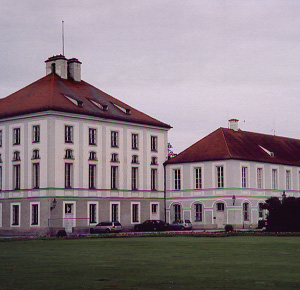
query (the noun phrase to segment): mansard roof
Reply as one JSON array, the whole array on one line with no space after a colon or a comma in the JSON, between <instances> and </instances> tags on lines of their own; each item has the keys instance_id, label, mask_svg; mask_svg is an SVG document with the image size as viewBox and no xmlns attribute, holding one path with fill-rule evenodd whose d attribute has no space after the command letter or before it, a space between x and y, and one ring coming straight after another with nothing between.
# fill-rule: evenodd
<instances>
[{"instance_id":1,"label":"mansard roof","mask_svg":"<svg viewBox=\"0 0 300 290\"><path fill-rule=\"evenodd\" d=\"M209 161L226 160L232 159L237 160L251 161L300 166L300 140L289 138L263 134L223 128L220 128L210 134L166 162L166 164L172 164Z\"/></svg>"},{"instance_id":2,"label":"mansard roof","mask_svg":"<svg viewBox=\"0 0 300 290\"><path fill-rule=\"evenodd\" d=\"M160 127L170 129L171 126L155 119L133 108L100 90L84 81L77 82L71 79L64 79L52 72L44 77L14 93L0 100L0 119L28 114L32 113L48 111L55 111L68 113L72 113L122 121Z\"/></svg>"}]
</instances>

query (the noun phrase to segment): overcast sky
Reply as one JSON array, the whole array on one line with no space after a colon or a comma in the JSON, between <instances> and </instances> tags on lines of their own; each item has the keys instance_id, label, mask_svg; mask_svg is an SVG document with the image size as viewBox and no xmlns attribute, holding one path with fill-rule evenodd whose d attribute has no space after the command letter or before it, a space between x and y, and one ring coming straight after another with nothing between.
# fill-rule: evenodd
<instances>
[{"instance_id":1,"label":"overcast sky","mask_svg":"<svg viewBox=\"0 0 300 290\"><path fill-rule=\"evenodd\" d=\"M0 0L0 45L1 59L0 82L0 99L45 76L45 61L48 57L62 53L61 20L65 22L65 56L69 58L76 57L82 62L82 79L111 95L155 118L173 126L169 133L169 139L177 153L181 151L218 128L228 126L228 118L239 118L241 130L273 134L289 137L300 138L300 15L300 1L246 0L227 1L201 0L102 0L96 1Z\"/></svg>"}]
</instances>

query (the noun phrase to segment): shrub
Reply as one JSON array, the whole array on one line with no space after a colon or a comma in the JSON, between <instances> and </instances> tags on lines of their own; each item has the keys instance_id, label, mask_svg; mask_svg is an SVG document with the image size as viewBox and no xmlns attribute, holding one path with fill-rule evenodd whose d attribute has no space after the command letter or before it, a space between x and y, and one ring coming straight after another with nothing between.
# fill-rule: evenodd
<instances>
[{"instance_id":1,"label":"shrub","mask_svg":"<svg viewBox=\"0 0 300 290\"><path fill-rule=\"evenodd\" d=\"M67 236L67 234L65 230L59 230L56 235L56 237L63 237Z\"/></svg>"},{"instance_id":2,"label":"shrub","mask_svg":"<svg viewBox=\"0 0 300 290\"><path fill-rule=\"evenodd\" d=\"M232 232L233 230L233 226L229 224L228 223L225 227L225 231L228 232Z\"/></svg>"}]
</instances>

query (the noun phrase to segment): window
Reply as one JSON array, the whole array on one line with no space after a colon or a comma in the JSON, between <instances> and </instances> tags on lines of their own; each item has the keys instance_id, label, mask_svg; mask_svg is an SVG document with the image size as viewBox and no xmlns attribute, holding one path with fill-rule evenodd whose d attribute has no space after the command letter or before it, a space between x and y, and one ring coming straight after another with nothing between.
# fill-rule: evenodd
<instances>
[{"instance_id":1,"label":"window","mask_svg":"<svg viewBox=\"0 0 300 290\"><path fill-rule=\"evenodd\" d=\"M118 154L116 153L112 153L111 158L111 162L118 162Z\"/></svg>"},{"instance_id":2,"label":"window","mask_svg":"<svg viewBox=\"0 0 300 290\"><path fill-rule=\"evenodd\" d=\"M97 130L92 128L89 128L89 145L96 145L96 142Z\"/></svg>"},{"instance_id":3,"label":"window","mask_svg":"<svg viewBox=\"0 0 300 290\"><path fill-rule=\"evenodd\" d=\"M0 153L0 163L2 163L2 155Z\"/></svg>"},{"instance_id":4,"label":"window","mask_svg":"<svg viewBox=\"0 0 300 290\"><path fill-rule=\"evenodd\" d=\"M225 210L225 206L224 203L220 202L216 204L217 208L217 211L224 211Z\"/></svg>"},{"instance_id":5,"label":"window","mask_svg":"<svg viewBox=\"0 0 300 290\"><path fill-rule=\"evenodd\" d=\"M20 128L14 128L13 131L13 145L20 145Z\"/></svg>"},{"instance_id":6,"label":"window","mask_svg":"<svg viewBox=\"0 0 300 290\"><path fill-rule=\"evenodd\" d=\"M258 189L262 189L263 187L263 169L261 168L257 168L257 187Z\"/></svg>"},{"instance_id":7,"label":"window","mask_svg":"<svg viewBox=\"0 0 300 290\"><path fill-rule=\"evenodd\" d=\"M218 166L216 167L217 171L217 188L224 188L224 167L222 166Z\"/></svg>"},{"instance_id":8,"label":"window","mask_svg":"<svg viewBox=\"0 0 300 290\"><path fill-rule=\"evenodd\" d=\"M151 136L151 151L155 151L156 153L157 149L157 136Z\"/></svg>"},{"instance_id":9,"label":"window","mask_svg":"<svg viewBox=\"0 0 300 290\"><path fill-rule=\"evenodd\" d=\"M289 190L291 189L291 172L290 170L286 170L286 189Z\"/></svg>"},{"instance_id":10,"label":"window","mask_svg":"<svg viewBox=\"0 0 300 290\"><path fill-rule=\"evenodd\" d=\"M179 204L175 204L174 206L173 204L174 214L174 220L176 221L181 219L181 208Z\"/></svg>"},{"instance_id":11,"label":"window","mask_svg":"<svg viewBox=\"0 0 300 290\"><path fill-rule=\"evenodd\" d=\"M138 148L138 134L132 134L132 149L137 150Z\"/></svg>"},{"instance_id":12,"label":"window","mask_svg":"<svg viewBox=\"0 0 300 290\"><path fill-rule=\"evenodd\" d=\"M138 155L133 155L132 158L132 164L138 164L139 163L138 160Z\"/></svg>"},{"instance_id":13,"label":"window","mask_svg":"<svg viewBox=\"0 0 300 290\"><path fill-rule=\"evenodd\" d=\"M95 189L96 187L96 165L92 164L89 164L89 189Z\"/></svg>"},{"instance_id":14,"label":"window","mask_svg":"<svg viewBox=\"0 0 300 290\"><path fill-rule=\"evenodd\" d=\"M2 172L2 166L0 166L0 192L2 189L2 179L3 181Z\"/></svg>"},{"instance_id":15,"label":"window","mask_svg":"<svg viewBox=\"0 0 300 290\"><path fill-rule=\"evenodd\" d=\"M201 189L202 187L202 169L200 166L199 168L195 168L195 189Z\"/></svg>"},{"instance_id":16,"label":"window","mask_svg":"<svg viewBox=\"0 0 300 290\"><path fill-rule=\"evenodd\" d=\"M114 222L119 221L119 204L114 203L112 204L111 205L111 221Z\"/></svg>"},{"instance_id":17,"label":"window","mask_svg":"<svg viewBox=\"0 0 300 290\"><path fill-rule=\"evenodd\" d=\"M0 147L2 147L2 142L3 142L2 138L3 138L2 130L0 130Z\"/></svg>"},{"instance_id":18,"label":"window","mask_svg":"<svg viewBox=\"0 0 300 290\"><path fill-rule=\"evenodd\" d=\"M32 159L39 159L40 158L39 155L39 150L35 149L34 151L33 149Z\"/></svg>"},{"instance_id":19,"label":"window","mask_svg":"<svg viewBox=\"0 0 300 290\"><path fill-rule=\"evenodd\" d=\"M72 188L72 182L73 164L71 163L65 163L65 188Z\"/></svg>"},{"instance_id":20,"label":"window","mask_svg":"<svg viewBox=\"0 0 300 290\"><path fill-rule=\"evenodd\" d=\"M19 190L20 188L20 184L21 178L20 173L21 175L20 168L20 164L17 164L13 166L13 189L15 190Z\"/></svg>"},{"instance_id":21,"label":"window","mask_svg":"<svg viewBox=\"0 0 300 290\"><path fill-rule=\"evenodd\" d=\"M111 189L115 190L116 188L117 190L118 184L117 185L118 178L118 167L116 166L111 166Z\"/></svg>"},{"instance_id":22,"label":"window","mask_svg":"<svg viewBox=\"0 0 300 290\"><path fill-rule=\"evenodd\" d=\"M248 177L247 179L248 172L248 168L246 167L242 167L242 188L247 188L248 186L248 179L247 181Z\"/></svg>"},{"instance_id":23,"label":"window","mask_svg":"<svg viewBox=\"0 0 300 290\"><path fill-rule=\"evenodd\" d=\"M32 170L33 168L32 175L32 179L33 185L31 186L35 189L38 189L40 186L40 164L38 163L33 163L33 165Z\"/></svg>"},{"instance_id":24,"label":"window","mask_svg":"<svg viewBox=\"0 0 300 290\"><path fill-rule=\"evenodd\" d=\"M151 157L151 165L157 165L157 157Z\"/></svg>"},{"instance_id":25,"label":"window","mask_svg":"<svg viewBox=\"0 0 300 290\"><path fill-rule=\"evenodd\" d=\"M73 156L73 150L69 149L66 149L65 152L65 159L74 159Z\"/></svg>"},{"instance_id":26,"label":"window","mask_svg":"<svg viewBox=\"0 0 300 290\"><path fill-rule=\"evenodd\" d=\"M153 214L157 214L158 212L158 204L151 204L151 213Z\"/></svg>"},{"instance_id":27,"label":"window","mask_svg":"<svg viewBox=\"0 0 300 290\"><path fill-rule=\"evenodd\" d=\"M157 189L157 169L151 169L151 191L156 191Z\"/></svg>"},{"instance_id":28,"label":"window","mask_svg":"<svg viewBox=\"0 0 300 290\"><path fill-rule=\"evenodd\" d=\"M137 190L138 188L138 167L132 167L132 190Z\"/></svg>"},{"instance_id":29,"label":"window","mask_svg":"<svg viewBox=\"0 0 300 290\"><path fill-rule=\"evenodd\" d=\"M181 188L181 180L180 173L180 169L175 169L174 172L174 189L176 190L180 190Z\"/></svg>"},{"instance_id":30,"label":"window","mask_svg":"<svg viewBox=\"0 0 300 290\"><path fill-rule=\"evenodd\" d=\"M139 204L135 203L133 203L132 206L132 222L134 223L138 223L139 221Z\"/></svg>"},{"instance_id":31,"label":"window","mask_svg":"<svg viewBox=\"0 0 300 290\"><path fill-rule=\"evenodd\" d=\"M12 207L12 225L15 226L19 226L20 224L20 205L18 204L13 204Z\"/></svg>"},{"instance_id":32,"label":"window","mask_svg":"<svg viewBox=\"0 0 300 290\"><path fill-rule=\"evenodd\" d=\"M116 131L111 131L111 147L118 147L118 132Z\"/></svg>"},{"instance_id":33,"label":"window","mask_svg":"<svg viewBox=\"0 0 300 290\"><path fill-rule=\"evenodd\" d=\"M92 224L97 223L97 204L93 203L90 203L89 206L89 223Z\"/></svg>"},{"instance_id":34,"label":"window","mask_svg":"<svg viewBox=\"0 0 300 290\"><path fill-rule=\"evenodd\" d=\"M21 160L20 157L20 152L18 151L14 151L13 156L13 161L20 161Z\"/></svg>"},{"instance_id":35,"label":"window","mask_svg":"<svg viewBox=\"0 0 300 290\"><path fill-rule=\"evenodd\" d=\"M72 212L73 204L71 203L65 203L65 214L71 214Z\"/></svg>"},{"instance_id":36,"label":"window","mask_svg":"<svg viewBox=\"0 0 300 290\"><path fill-rule=\"evenodd\" d=\"M65 143L73 143L73 126L66 125L65 128Z\"/></svg>"},{"instance_id":37,"label":"window","mask_svg":"<svg viewBox=\"0 0 300 290\"><path fill-rule=\"evenodd\" d=\"M263 203L259 203L258 213L259 217L259 218L263 219L264 218L264 214Z\"/></svg>"},{"instance_id":38,"label":"window","mask_svg":"<svg viewBox=\"0 0 300 290\"><path fill-rule=\"evenodd\" d=\"M31 225L39 225L39 204L31 204Z\"/></svg>"},{"instance_id":39,"label":"window","mask_svg":"<svg viewBox=\"0 0 300 290\"><path fill-rule=\"evenodd\" d=\"M203 213L202 208L202 204L197 203L194 205L195 209L195 221L200 222L202 222L202 217Z\"/></svg>"},{"instance_id":40,"label":"window","mask_svg":"<svg viewBox=\"0 0 300 290\"><path fill-rule=\"evenodd\" d=\"M95 160L97 160L97 156L95 151L90 151L89 156L89 160L97 161Z\"/></svg>"},{"instance_id":41,"label":"window","mask_svg":"<svg viewBox=\"0 0 300 290\"><path fill-rule=\"evenodd\" d=\"M33 128L32 135L32 142L35 143L41 142L40 141L40 126L38 125L36 125L31 128Z\"/></svg>"},{"instance_id":42,"label":"window","mask_svg":"<svg viewBox=\"0 0 300 290\"><path fill-rule=\"evenodd\" d=\"M244 221L249 221L249 203L244 203L243 206L243 217Z\"/></svg>"},{"instance_id":43,"label":"window","mask_svg":"<svg viewBox=\"0 0 300 290\"><path fill-rule=\"evenodd\" d=\"M277 177L278 179L277 174L277 169L272 169L272 189L277 189L278 184Z\"/></svg>"}]
</instances>

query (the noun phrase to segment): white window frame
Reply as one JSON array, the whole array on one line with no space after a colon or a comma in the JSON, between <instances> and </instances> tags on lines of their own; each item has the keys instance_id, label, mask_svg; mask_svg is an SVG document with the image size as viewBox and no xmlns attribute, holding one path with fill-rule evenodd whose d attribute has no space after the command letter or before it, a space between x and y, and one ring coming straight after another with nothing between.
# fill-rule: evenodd
<instances>
[{"instance_id":1,"label":"white window frame","mask_svg":"<svg viewBox=\"0 0 300 290\"><path fill-rule=\"evenodd\" d=\"M98 223L99 221L99 203L96 201L89 201L87 204L87 212L88 224L90 225L94 225ZM91 220L91 214L90 207L91 205L95 205L96 207L95 219L96 221L92 223Z\"/></svg>"},{"instance_id":2,"label":"white window frame","mask_svg":"<svg viewBox=\"0 0 300 290\"><path fill-rule=\"evenodd\" d=\"M288 169L285 169L285 186L286 190L291 190L292 188L292 170L290 168L286 168Z\"/></svg>"},{"instance_id":3,"label":"white window frame","mask_svg":"<svg viewBox=\"0 0 300 290\"><path fill-rule=\"evenodd\" d=\"M96 189L97 187L97 165L95 164L89 164L88 167L89 165L88 182L89 182L88 187L90 189Z\"/></svg>"},{"instance_id":4,"label":"white window frame","mask_svg":"<svg viewBox=\"0 0 300 290\"><path fill-rule=\"evenodd\" d=\"M14 164L13 167L13 190L20 190L21 188L21 165L19 164Z\"/></svg>"},{"instance_id":5,"label":"white window frame","mask_svg":"<svg viewBox=\"0 0 300 290\"><path fill-rule=\"evenodd\" d=\"M92 146L96 146L97 144L97 129L95 128L89 128L89 145Z\"/></svg>"},{"instance_id":6,"label":"white window frame","mask_svg":"<svg viewBox=\"0 0 300 290\"><path fill-rule=\"evenodd\" d=\"M65 165L64 179L65 181L64 185L65 189L69 189L73 188L74 182L73 183L74 171L74 164L72 163L66 162ZM68 172L67 170L67 166L69 166Z\"/></svg>"},{"instance_id":7,"label":"white window frame","mask_svg":"<svg viewBox=\"0 0 300 290\"><path fill-rule=\"evenodd\" d=\"M157 202L150 202L150 216L156 214L160 215L159 214L159 203ZM152 210L152 206L155 205L156 205L157 212L154 213Z\"/></svg>"},{"instance_id":8,"label":"white window frame","mask_svg":"<svg viewBox=\"0 0 300 290\"><path fill-rule=\"evenodd\" d=\"M248 181L249 183L248 170L249 172L248 167L249 166L242 165L241 168L241 187L244 188L248 188L249 186Z\"/></svg>"},{"instance_id":9,"label":"white window frame","mask_svg":"<svg viewBox=\"0 0 300 290\"><path fill-rule=\"evenodd\" d=\"M140 219L141 215L140 213L141 209L140 202L131 202L131 224L136 224L140 223ZM135 222L134 219L134 206L137 206L137 219Z\"/></svg>"},{"instance_id":10,"label":"white window frame","mask_svg":"<svg viewBox=\"0 0 300 290\"><path fill-rule=\"evenodd\" d=\"M40 202L30 202L30 227L40 227ZM31 223L33 222L33 205L37 205L38 207L37 206L38 210L38 216L37 214L38 223L36 224Z\"/></svg>"},{"instance_id":11,"label":"white window frame","mask_svg":"<svg viewBox=\"0 0 300 290\"><path fill-rule=\"evenodd\" d=\"M243 214L242 212L243 216L243 221L245 222L249 222L251 218L251 207L249 202L248 201L244 201L246 202L243 202L242 208Z\"/></svg>"},{"instance_id":12,"label":"white window frame","mask_svg":"<svg viewBox=\"0 0 300 290\"><path fill-rule=\"evenodd\" d=\"M2 215L3 217L2 203L0 203L0 227L2 227L2 222L3 218Z\"/></svg>"},{"instance_id":13,"label":"white window frame","mask_svg":"<svg viewBox=\"0 0 300 290\"><path fill-rule=\"evenodd\" d=\"M215 166L216 178L216 188L225 188L225 166L223 165L217 165ZM221 170L219 172L219 168L223 170Z\"/></svg>"},{"instance_id":14,"label":"white window frame","mask_svg":"<svg viewBox=\"0 0 300 290\"><path fill-rule=\"evenodd\" d=\"M111 148L119 148L119 131L111 130Z\"/></svg>"},{"instance_id":15,"label":"white window frame","mask_svg":"<svg viewBox=\"0 0 300 290\"><path fill-rule=\"evenodd\" d=\"M202 189L203 187L203 180L202 171L203 171L201 166L197 166L199 167L194 167L194 188L197 189Z\"/></svg>"},{"instance_id":16,"label":"white window frame","mask_svg":"<svg viewBox=\"0 0 300 290\"><path fill-rule=\"evenodd\" d=\"M111 187L111 190L118 190L119 185L118 183L119 177L118 179L119 171L119 167L117 166L111 166L111 172L110 177L111 185L110 183Z\"/></svg>"},{"instance_id":17,"label":"white window frame","mask_svg":"<svg viewBox=\"0 0 300 290\"><path fill-rule=\"evenodd\" d=\"M35 189L39 189L40 187L40 164L39 162L36 162L32 163L32 188Z\"/></svg>"},{"instance_id":18,"label":"white window frame","mask_svg":"<svg viewBox=\"0 0 300 290\"><path fill-rule=\"evenodd\" d=\"M180 168L176 168L174 169L173 170L173 182L174 180L173 184L174 190L181 190L181 170Z\"/></svg>"},{"instance_id":19,"label":"white window frame","mask_svg":"<svg viewBox=\"0 0 300 290\"><path fill-rule=\"evenodd\" d=\"M3 147L3 131L1 128L0 133L0 148Z\"/></svg>"},{"instance_id":20,"label":"white window frame","mask_svg":"<svg viewBox=\"0 0 300 290\"><path fill-rule=\"evenodd\" d=\"M10 208L10 226L13 227L20 227L21 225L21 203L11 203ZM13 210L14 206L18 206L19 207L18 218L18 224L16 225L13 224L14 214L13 215Z\"/></svg>"},{"instance_id":21,"label":"white window frame","mask_svg":"<svg viewBox=\"0 0 300 290\"><path fill-rule=\"evenodd\" d=\"M33 125L32 128L32 143L40 143L40 125Z\"/></svg>"},{"instance_id":22,"label":"white window frame","mask_svg":"<svg viewBox=\"0 0 300 290\"><path fill-rule=\"evenodd\" d=\"M131 149L134 150L138 150L139 148L139 134L135 133L132 133L132 137L131 139L132 143L131 146L132 144Z\"/></svg>"},{"instance_id":23,"label":"white window frame","mask_svg":"<svg viewBox=\"0 0 300 290\"><path fill-rule=\"evenodd\" d=\"M117 215L118 217L117 221L120 222L120 216L121 218L120 212L121 214L120 206L120 202L110 202L110 221L113 222L112 216L113 210L112 211L113 205L117 205L118 207Z\"/></svg>"},{"instance_id":24,"label":"white window frame","mask_svg":"<svg viewBox=\"0 0 300 290\"><path fill-rule=\"evenodd\" d=\"M2 190L3 186L3 170L1 164L0 166L0 192Z\"/></svg>"},{"instance_id":25,"label":"white window frame","mask_svg":"<svg viewBox=\"0 0 300 290\"><path fill-rule=\"evenodd\" d=\"M262 189L264 188L263 184L264 180L263 176L264 168L262 167L257 167L256 170L256 177L257 189Z\"/></svg>"},{"instance_id":26,"label":"white window frame","mask_svg":"<svg viewBox=\"0 0 300 290\"><path fill-rule=\"evenodd\" d=\"M271 170L271 189L274 190L278 190L278 168L272 167Z\"/></svg>"},{"instance_id":27,"label":"white window frame","mask_svg":"<svg viewBox=\"0 0 300 290\"><path fill-rule=\"evenodd\" d=\"M151 151L153 152L157 152L158 150L158 136L154 135L151 135L150 140L151 140L150 144L151 142Z\"/></svg>"},{"instance_id":28,"label":"white window frame","mask_svg":"<svg viewBox=\"0 0 300 290\"><path fill-rule=\"evenodd\" d=\"M20 145L21 143L21 128L19 127L15 127L17 128L13 128L13 145Z\"/></svg>"},{"instance_id":29,"label":"white window frame","mask_svg":"<svg viewBox=\"0 0 300 290\"><path fill-rule=\"evenodd\" d=\"M139 168L137 167L132 167L131 170L131 189L135 191L138 190L139 186Z\"/></svg>"},{"instance_id":30,"label":"white window frame","mask_svg":"<svg viewBox=\"0 0 300 290\"><path fill-rule=\"evenodd\" d=\"M203 222L204 208L203 204L200 202L195 202L194 205L194 210L195 214L194 219L195 222ZM201 218L197 219L197 214L198 210L197 212L196 207L198 205L200 205L201 209L201 211L199 211L200 215L200 217Z\"/></svg>"},{"instance_id":31,"label":"white window frame","mask_svg":"<svg viewBox=\"0 0 300 290\"><path fill-rule=\"evenodd\" d=\"M151 168L151 179L150 177L151 181L151 191L157 191L158 189L158 169L156 168Z\"/></svg>"},{"instance_id":32,"label":"white window frame","mask_svg":"<svg viewBox=\"0 0 300 290\"><path fill-rule=\"evenodd\" d=\"M74 143L74 126L72 125L65 125L65 132L64 136L65 140L65 143L72 143L70 144Z\"/></svg>"}]
</instances>

